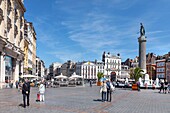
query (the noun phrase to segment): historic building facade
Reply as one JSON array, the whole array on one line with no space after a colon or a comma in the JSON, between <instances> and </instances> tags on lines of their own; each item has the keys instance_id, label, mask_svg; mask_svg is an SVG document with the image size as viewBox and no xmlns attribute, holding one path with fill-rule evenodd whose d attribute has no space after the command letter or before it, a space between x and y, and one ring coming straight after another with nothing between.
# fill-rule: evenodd
<instances>
[{"instance_id":1,"label":"historic building facade","mask_svg":"<svg viewBox=\"0 0 170 113\"><path fill-rule=\"evenodd\" d=\"M93 81L97 80L97 71L96 73L97 68L96 64L94 62L86 61L82 61L84 62L80 62L76 63L76 74L82 76L84 80L88 81L89 80L93 80Z\"/></svg>"},{"instance_id":2,"label":"historic building facade","mask_svg":"<svg viewBox=\"0 0 170 113\"><path fill-rule=\"evenodd\" d=\"M148 53L146 56L146 66L147 74L148 74L150 79L155 80L156 80L156 60L157 56L156 55L152 53Z\"/></svg>"},{"instance_id":3,"label":"historic building facade","mask_svg":"<svg viewBox=\"0 0 170 113\"><path fill-rule=\"evenodd\" d=\"M36 73L36 34L33 24L34 23L28 22L25 20L25 26L24 30L25 28L24 33L25 39L27 39L29 43L28 45L28 49L27 54L29 55L25 56L25 58L28 57L28 62L25 62L29 65L24 65L24 74L31 74L35 75Z\"/></svg>"},{"instance_id":4,"label":"historic building facade","mask_svg":"<svg viewBox=\"0 0 170 113\"><path fill-rule=\"evenodd\" d=\"M96 67L97 65L96 71L97 73L100 72L104 74L104 62L99 62L95 61Z\"/></svg>"},{"instance_id":5,"label":"historic building facade","mask_svg":"<svg viewBox=\"0 0 170 113\"><path fill-rule=\"evenodd\" d=\"M160 79L167 79L169 83L170 81L170 52L168 52L168 53L161 56L157 56L156 63L156 77Z\"/></svg>"},{"instance_id":6,"label":"historic building facade","mask_svg":"<svg viewBox=\"0 0 170 113\"><path fill-rule=\"evenodd\" d=\"M63 64L62 65L60 70L63 75L66 76L70 77L76 70L75 66L76 64L76 63L70 60L69 60Z\"/></svg>"},{"instance_id":7,"label":"historic building facade","mask_svg":"<svg viewBox=\"0 0 170 113\"><path fill-rule=\"evenodd\" d=\"M24 47L24 56L25 54L24 59L24 70L23 74L29 73L28 72L28 49L30 42L26 35L27 34L24 34L25 38Z\"/></svg>"},{"instance_id":8,"label":"historic building facade","mask_svg":"<svg viewBox=\"0 0 170 113\"><path fill-rule=\"evenodd\" d=\"M45 65L43 61L38 57L36 57L36 76L41 77L43 77L45 74L44 75L45 71Z\"/></svg>"},{"instance_id":9,"label":"historic building facade","mask_svg":"<svg viewBox=\"0 0 170 113\"><path fill-rule=\"evenodd\" d=\"M156 62L156 74L157 78L161 79L165 79L166 77L166 59L158 59Z\"/></svg>"},{"instance_id":10,"label":"historic building facade","mask_svg":"<svg viewBox=\"0 0 170 113\"><path fill-rule=\"evenodd\" d=\"M61 74L61 68L62 64L57 62L53 63L52 64L52 69L53 77L57 76Z\"/></svg>"},{"instance_id":11,"label":"historic building facade","mask_svg":"<svg viewBox=\"0 0 170 113\"><path fill-rule=\"evenodd\" d=\"M0 43L0 88L6 87L7 86L9 82L14 82L17 80L19 80L19 75L23 73L24 49L24 45L25 41L24 36L24 14L26 10L25 8L22 0L0 0Z\"/></svg>"},{"instance_id":12,"label":"historic building facade","mask_svg":"<svg viewBox=\"0 0 170 113\"><path fill-rule=\"evenodd\" d=\"M116 55L118 56L112 55L108 52L109 53L106 53L104 52L102 56L102 60L104 63L104 75L106 76L110 76L112 72L115 72L116 74L116 78L119 77L120 77L121 73L121 59L119 54Z\"/></svg>"},{"instance_id":13,"label":"historic building facade","mask_svg":"<svg viewBox=\"0 0 170 113\"><path fill-rule=\"evenodd\" d=\"M166 78L168 81L169 83L170 81L170 57L169 57L166 62Z\"/></svg>"}]
</instances>

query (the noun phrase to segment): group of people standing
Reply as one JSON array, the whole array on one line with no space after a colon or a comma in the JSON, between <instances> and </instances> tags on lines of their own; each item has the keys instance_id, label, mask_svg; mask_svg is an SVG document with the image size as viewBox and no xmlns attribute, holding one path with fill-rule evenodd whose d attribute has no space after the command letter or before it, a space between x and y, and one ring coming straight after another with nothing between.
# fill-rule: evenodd
<instances>
[{"instance_id":1,"label":"group of people standing","mask_svg":"<svg viewBox=\"0 0 170 113\"><path fill-rule=\"evenodd\" d=\"M103 84L100 90L100 91L102 94L102 102L107 102L105 101L111 102L112 98L112 93L114 89L114 87L112 83L111 84L110 80L105 80L104 79Z\"/></svg>"},{"instance_id":2,"label":"group of people standing","mask_svg":"<svg viewBox=\"0 0 170 113\"><path fill-rule=\"evenodd\" d=\"M25 80L22 86L23 101L23 106L25 109L27 105L28 106L30 105L30 101L29 103L30 99L29 96L30 98L30 83L27 78L26 80L25 78ZM39 86L38 91L39 97L38 97L40 102L44 102L45 98L44 96L45 90L45 86L43 81L42 81Z\"/></svg>"},{"instance_id":3,"label":"group of people standing","mask_svg":"<svg viewBox=\"0 0 170 113\"><path fill-rule=\"evenodd\" d=\"M161 93L162 90L164 94L165 93L166 94L168 90L168 81L166 79L165 82L162 80L160 82L160 89L159 93Z\"/></svg>"}]
</instances>

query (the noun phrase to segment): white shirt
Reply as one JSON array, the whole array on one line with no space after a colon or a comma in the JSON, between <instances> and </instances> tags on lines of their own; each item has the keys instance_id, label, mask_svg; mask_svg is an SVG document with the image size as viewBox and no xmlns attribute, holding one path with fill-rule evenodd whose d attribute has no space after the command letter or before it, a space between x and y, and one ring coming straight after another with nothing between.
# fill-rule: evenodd
<instances>
[{"instance_id":1,"label":"white shirt","mask_svg":"<svg viewBox=\"0 0 170 113\"><path fill-rule=\"evenodd\" d=\"M41 93L45 93L45 88L44 84L41 83L39 87L39 92Z\"/></svg>"}]
</instances>

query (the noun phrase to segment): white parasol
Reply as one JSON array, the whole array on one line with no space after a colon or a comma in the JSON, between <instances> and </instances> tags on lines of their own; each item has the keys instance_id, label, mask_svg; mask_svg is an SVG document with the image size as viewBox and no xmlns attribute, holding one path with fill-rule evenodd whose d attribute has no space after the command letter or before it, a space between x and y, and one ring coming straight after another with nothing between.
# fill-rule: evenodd
<instances>
[{"instance_id":1,"label":"white parasol","mask_svg":"<svg viewBox=\"0 0 170 113\"><path fill-rule=\"evenodd\" d=\"M75 72L71 75L73 76L68 77L71 79L78 78L84 78L82 76L78 75L77 76Z\"/></svg>"},{"instance_id":2,"label":"white parasol","mask_svg":"<svg viewBox=\"0 0 170 113\"><path fill-rule=\"evenodd\" d=\"M62 78L66 79L68 77L66 76L65 76L61 73L62 74L53 78L59 79Z\"/></svg>"}]
</instances>

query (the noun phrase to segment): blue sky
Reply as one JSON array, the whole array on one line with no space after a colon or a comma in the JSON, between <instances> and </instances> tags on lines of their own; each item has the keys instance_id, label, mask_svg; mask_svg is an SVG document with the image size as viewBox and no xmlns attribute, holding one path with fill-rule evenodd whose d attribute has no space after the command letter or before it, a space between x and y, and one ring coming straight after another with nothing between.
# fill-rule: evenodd
<instances>
[{"instance_id":1,"label":"blue sky","mask_svg":"<svg viewBox=\"0 0 170 113\"><path fill-rule=\"evenodd\" d=\"M161 55L165 54L169 52L170 44L170 5L170 1L168 0L104 0L24 0L24 4L26 8L25 18L30 22L33 22L34 27L37 34L37 54L45 63L47 68L53 62L58 62L63 63L67 61L67 60L78 61L88 60L93 61L96 59L101 61L102 53L105 51L114 54L120 53L123 62L128 58L133 58L138 55L138 40L139 35L140 23L142 22L145 28L147 39L147 53L152 52L157 55Z\"/></svg>"}]
</instances>

